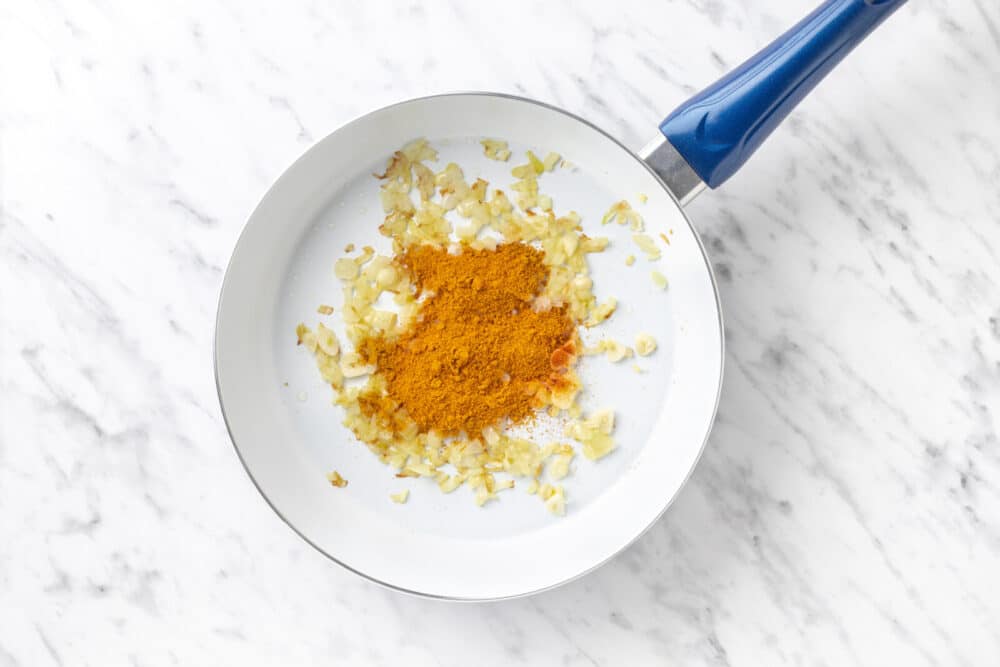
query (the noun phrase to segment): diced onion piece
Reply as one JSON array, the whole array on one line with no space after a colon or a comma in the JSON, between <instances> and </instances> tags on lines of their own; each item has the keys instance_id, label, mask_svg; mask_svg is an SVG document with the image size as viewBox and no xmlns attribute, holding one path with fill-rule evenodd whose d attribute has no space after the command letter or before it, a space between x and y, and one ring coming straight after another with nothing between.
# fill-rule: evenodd
<instances>
[{"instance_id":1,"label":"diced onion piece","mask_svg":"<svg viewBox=\"0 0 1000 667\"><path fill-rule=\"evenodd\" d=\"M477 489L474 498L476 505L480 507L490 500L495 499L496 496L485 484ZM492 479L492 475L486 478L488 479Z\"/></svg>"},{"instance_id":2,"label":"diced onion piece","mask_svg":"<svg viewBox=\"0 0 1000 667\"><path fill-rule=\"evenodd\" d=\"M413 171L417 179L417 188L422 201L427 201L433 197L435 190L435 176L432 170L420 162L413 163Z\"/></svg>"},{"instance_id":3,"label":"diced onion piece","mask_svg":"<svg viewBox=\"0 0 1000 667\"><path fill-rule=\"evenodd\" d=\"M598 460L611 452L615 446L613 439L609 436L601 433L592 434L588 439L582 441L582 449L585 456L591 460Z\"/></svg>"},{"instance_id":4,"label":"diced onion piece","mask_svg":"<svg viewBox=\"0 0 1000 667\"><path fill-rule=\"evenodd\" d=\"M597 325L611 317L617 307L617 301L614 297L605 302L595 307L587 321L583 324L588 327L592 327Z\"/></svg>"},{"instance_id":5,"label":"diced onion piece","mask_svg":"<svg viewBox=\"0 0 1000 667\"><path fill-rule=\"evenodd\" d=\"M371 323L374 328L380 331L387 332L393 331L396 327L398 317L397 312L381 310L377 310L373 312Z\"/></svg>"},{"instance_id":6,"label":"diced onion piece","mask_svg":"<svg viewBox=\"0 0 1000 667\"><path fill-rule=\"evenodd\" d=\"M398 212L411 215L415 211L414 206L408 191L405 192L395 187L383 187L380 193L380 198L383 208L386 213Z\"/></svg>"},{"instance_id":7,"label":"diced onion piece","mask_svg":"<svg viewBox=\"0 0 1000 667\"><path fill-rule=\"evenodd\" d=\"M497 445L500 441L500 436L496 429L491 426L484 429L482 433L483 437L487 444L492 446Z\"/></svg>"},{"instance_id":8,"label":"diced onion piece","mask_svg":"<svg viewBox=\"0 0 1000 667\"><path fill-rule=\"evenodd\" d=\"M297 345L304 345L309 352L314 352L317 347L317 342L315 334L303 323L299 323L296 328L297 340Z\"/></svg>"},{"instance_id":9,"label":"diced onion piece","mask_svg":"<svg viewBox=\"0 0 1000 667\"><path fill-rule=\"evenodd\" d=\"M606 249L609 243L609 239L605 237L598 237L590 238L582 234L580 242L580 248L582 252L587 253L601 252Z\"/></svg>"},{"instance_id":10,"label":"diced onion piece","mask_svg":"<svg viewBox=\"0 0 1000 667\"><path fill-rule=\"evenodd\" d=\"M571 370L564 374L562 383L556 386L551 389L551 402L553 406L559 409L568 409L573 405L582 385L577 376Z\"/></svg>"},{"instance_id":11,"label":"diced onion piece","mask_svg":"<svg viewBox=\"0 0 1000 667\"><path fill-rule=\"evenodd\" d=\"M526 154L529 160L529 163L535 175L541 175L545 170L544 164L531 150L527 150Z\"/></svg>"},{"instance_id":12,"label":"diced onion piece","mask_svg":"<svg viewBox=\"0 0 1000 667\"><path fill-rule=\"evenodd\" d=\"M588 427L595 429L599 432L609 436L614 429L615 419L614 411L610 409L601 409L591 414L585 421Z\"/></svg>"},{"instance_id":13,"label":"diced onion piece","mask_svg":"<svg viewBox=\"0 0 1000 667\"><path fill-rule=\"evenodd\" d=\"M335 470L327 474L327 478L331 485L338 488L343 488L348 485L348 481L342 477L338 471Z\"/></svg>"},{"instance_id":14,"label":"diced onion piece","mask_svg":"<svg viewBox=\"0 0 1000 667\"><path fill-rule=\"evenodd\" d=\"M485 156L491 159L499 161L506 161L510 158L511 154L506 141L485 139L480 142L483 146Z\"/></svg>"},{"instance_id":15,"label":"diced onion piece","mask_svg":"<svg viewBox=\"0 0 1000 667\"><path fill-rule=\"evenodd\" d=\"M446 475L442 480L438 482L439 489L444 493L450 493L459 487L463 482L462 477L457 475L451 476Z\"/></svg>"},{"instance_id":16,"label":"diced onion piece","mask_svg":"<svg viewBox=\"0 0 1000 667\"><path fill-rule=\"evenodd\" d=\"M656 350L657 344L654 338L650 335L646 333L641 333L636 336L635 343L635 351L641 356L648 356Z\"/></svg>"},{"instance_id":17,"label":"diced onion piece","mask_svg":"<svg viewBox=\"0 0 1000 667\"><path fill-rule=\"evenodd\" d=\"M604 215L601 220L601 224L605 225L615 220L618 216L620 207L628 204L624 200L615 203Z\"/></svg>"},{"instance_id":18,"label":"diced onion piece","mask_svg":"<svg viewBox=\"0 0 1000 667\"><path fill-rule=\"evenodd\" d=\"M321 350L316 350L316 359L320 374L324 381L330 384L336 389L340 389L343 385L344 375L342 370L335 357L329 356Z\"/></svg>"},{"instance_id":19,"label":"diced onion piece","mask_svg":"<svg viewBox=\"0 0 1000 667\"><path fill-rule=\"evenodd\" d=\"M376 284L383 289L389 288L395 286L399 277L395 268L392 265L383 267L379 270L376 276Z\"/></svg>"},{"instance_id":20,"label":"diced onion piece","mask_svg":"<svg viewBox=\"0 0 1000 667\"><path fill-rule=\"evenodd\" d=\"M334 269L334 273L336 277L342 280L352 280L358 276L359 270L358 264L352 258L340 258L335 262Z\"/></svg>"},{"instance_id":21,"label":"diced onion piece","mask_svg":"<svg viewBox=\"0 0 1000 667\"><path fill-rule=\"evenodd\" d=\"M643 218L637 211L633 210L627 201L622 200L612 205L602 218L601 223L606 224L614 221L621 225L628 224L633 231L641 231L644 226Z\"/></svg>"},{"instance_id":22,"label":"diced onion piece","mask_svg":"<svg viewBox=\"0 0 1000 667\"><path fill-rule=\"evenodd\" d=\"M566 428L566 434L580 441L582 445L584 456L591 460L597 460L610 453L616 447L611 434L614 427L614 412L606 409L592 413L587 419L571 421Z\"/></svg>"},{"instance_id":23,"label":"diced onion piece","mask_svg":"<svg viewBox=\"0 0 1000 667\"><path fill-rule=\"evenodd\" d=\"M431 147L425 138L419 138L405 145L400 152L412 161L421 161L425 160L436 161L438 156L436 150Z\"/></svg>"},{"instance_id":24,"label":"diced onion piece","mask_svg":"<svg viewBox=\"0 0 1000 667\"><path fill-rule=\"evenodd\" d=\"M616 363L632 356L632 350L627 346L619 342L612 340L605 340L602 344L605 350L606 357L611 363Z\"/></svg>"},{"instance_id":25,"label":"diced onion piece","mask_svg":"<svg viewBox=\"0 0 1000 667\"><path fill-rule=\"evenodd\" d=\"M547 467L548 476L553 480L561 480L569 474L573 453L558 455L552 458Z\"/></svg>"},{"instance_id":26,"label":"diced onion piece","mask_svg":"<svg viewBox=\"0 0 1000 667\"><path fill-rule=\"evenodd\" d=\"M633 240L636 244L646 255L649 260L655 260L661 258L661 253L660 249L652 238L647 235L638 233L632 235Z\"/></svg>"},{"instance_id":27,"label":"diced onion piece","mask_svg":"<svg viewBox=\"0 0 1000 667\"><path fill-rule=\"evenodd\" d=\"M321 323L317 325L316 337L317 345L323 352L332 357L338 357L340 350L340 345L333 331L328 328Z\"/></svg>"},{"instance_id":28,"label":"diced onion piece","mask_svg":"<svg viewBox=\"0 0 1000 667\"><path fill-rule=\"evenodd\" d=\"M344 355L341 361L341 367L344 377L349 378L359 377L374 372L375 367L371 365L367 365L363 364L358 354L353 351Z\"/></svg>"},{"instance_id":29,"label":"diced onion piece","mask_svg":"<svg viewBox=\"0 0 1000 667\"><path fill-rule=\"evenodd\" d=\"M545 501L545 507L554 515L561 516L565 515L566 509L566 500L564 490L562 486L556 486L554 490Z\"/></svg>"}]
</instances>

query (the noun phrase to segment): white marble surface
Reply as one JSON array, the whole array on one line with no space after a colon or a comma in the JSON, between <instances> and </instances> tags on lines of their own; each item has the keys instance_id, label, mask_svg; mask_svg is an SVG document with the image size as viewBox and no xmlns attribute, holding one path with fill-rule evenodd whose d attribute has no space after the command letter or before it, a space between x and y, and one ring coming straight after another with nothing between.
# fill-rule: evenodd
<instances>
[{"instance_id":1,"label":"white marble surface","mask_svg":"<svg viewBox=\"0 0 1000 667\"><path fill-rule=\"evenodd\" d=\"M676 504L638 544L597 573L551 593L509 603L458 606L405 597L365 583L312 551L272 514L240 468L220 418L212 375L213 316L223 268L246 216L273 179L309 145L358 113L403 98L452 89L492 89L534 96L581 114L638 148L664 113L806 13L813 2L686 0L648 2L330 3L164 2L13 0L0 11L0 665L457 664L622 665L996 665L1000 660L1000 90L1000 6L993 0L921 0L904 7L816 91L735 179L689 207L717 268L727 321L727 375L718 422L703 461Z\"/></svg>"}]
</instances>

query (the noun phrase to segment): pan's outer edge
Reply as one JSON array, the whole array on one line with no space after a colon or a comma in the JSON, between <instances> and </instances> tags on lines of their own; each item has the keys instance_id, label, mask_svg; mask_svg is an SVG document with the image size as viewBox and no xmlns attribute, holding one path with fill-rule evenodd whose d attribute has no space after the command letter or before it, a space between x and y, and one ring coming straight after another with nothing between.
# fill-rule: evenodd
<instances>
[{"instance_id":1,"label":"pan's outer edge","mask_svg":"<svg viewBox=\"0 0 1000 667\"><path fill-rule=\"evenodd\" d=\"M723 381L725 360L725 339L721 303L716 279L700 236L677 199L656 172L633 151L598 126L577 115L548 103L512 94L484 91L455 91L407 99L361 114L338 128L334 132L345 130L367 116L398 106L429 99L464 96L479 96L511 99L552 110L586 125L609 139L632 157L649 172L672 199L686 222L696 241L712 285L719 328L719 372L712 414L700 448L684 479L651 522L618 550L599 563L566 579L538 589L508 596L481 598L462 598L406 589L375 578L340 561L313 542L285 517L271 501L252 474L241 453L232 432L222 396L219 377L218 348L219 317L231 266L249 223L260 204L251 213L238 236L224 274L217 305L213 341L213 364L216 389L221 413L231 442L242 466L257 490L268 505L281 520L304 541L330 560L362 578L392 590L422 598L458 602L494 602L524 598L555 589L585 576L602 567L622 553L650 530L662 517L686 485L704 452L717 415ZM293 162L269 188L268 193L291 171L295 164L320 143L322 138Z\"/></svg>"}]
</instances>

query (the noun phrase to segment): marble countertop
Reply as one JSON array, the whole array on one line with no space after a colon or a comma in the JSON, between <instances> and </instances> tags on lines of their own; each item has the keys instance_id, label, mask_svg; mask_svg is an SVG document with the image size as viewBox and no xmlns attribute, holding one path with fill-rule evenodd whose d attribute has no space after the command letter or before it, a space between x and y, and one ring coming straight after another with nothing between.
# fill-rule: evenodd
<instances>
[{"instance_id":1,"label":"marble countertop","mask_svg":"<svg viewBox=\"0 0 1000 667\"><path fill-rule=\"evenodd\" d=\"M599 2L246 3L233 0L154 3L43 0L0 7L0 618L0 666L226 664L513 665L994 665L1000 662L1000 86L1000 5L989 0L924 0L906 5L829 77L735 178L688 208L716 267L726 319L726 378L718 420L703 460L678 500L648 534L611 564L563 588L527 599L487 605L456 605L405 597L367 583L327 561L296 537L265 505L236 460L221 419L212 374L213 319L224 266L247 215L278 174L311 144L357 114L403 98L455 89L491 89L536 97L581 114L637 149L674 105L736 64L807 12L813 2L686 0Z\"/></svg>"}]
</instances>

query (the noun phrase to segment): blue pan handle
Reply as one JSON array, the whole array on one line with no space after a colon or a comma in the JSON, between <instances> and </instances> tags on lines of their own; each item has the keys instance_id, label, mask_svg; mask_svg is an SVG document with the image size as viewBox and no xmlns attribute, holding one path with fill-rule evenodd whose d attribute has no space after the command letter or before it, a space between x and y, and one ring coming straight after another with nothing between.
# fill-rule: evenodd
<instances>
[{"instance_id":1,"label":"blue pan handle","mask_svg":"<svg viewBox=\"0 0 1000 667\"><path fill-rule=\"evenodd\" d=\"M742 65L681 105L662 122L660 129L669 143L704 183L714 189L735 173L793 108L845 56L906 0L827 0L808 16Z\"/></svg>"}]
</instances>

